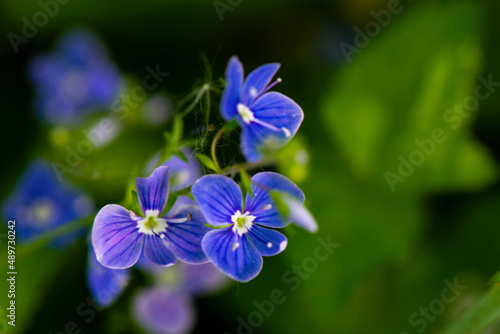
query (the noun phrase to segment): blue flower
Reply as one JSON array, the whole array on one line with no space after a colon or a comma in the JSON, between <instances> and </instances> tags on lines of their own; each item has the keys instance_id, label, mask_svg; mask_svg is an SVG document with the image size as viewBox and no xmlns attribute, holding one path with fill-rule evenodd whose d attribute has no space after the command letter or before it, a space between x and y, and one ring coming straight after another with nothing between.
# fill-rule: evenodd
<instances>
[{"instance_id":1,"label":"blue flower","mask_svg":"<svg viewBox=\"0 0 500 334\"><path fill-rule=\"evenodd\" d=\"M192 193L203 214L209 223L218 228L207 233L202 240L202 247L208 257L217 268L230 277L238 281L246 282L256 277L262 268L263 262L262 256L270 256L278 254L286 248L287 240L283 234L267 227L274 228L282 228L290 223L289 217L284 219L274 202L270 193L274 190L286 193L292 198L297 199L298 204L304 197L302 191L292 182L280 174L269 172L262 172L251 177L253 196L247 194L244 203L241 190L235 181L225 176L217 175L204 176L195 183L192 188Z\"/></svg>"},{"instance_id":2,"label":"blue flower","mask_svg":"<svg viewBox=\"0 0 500 334\"><path fill-rule=\"evenodd\" d=\"M193 201L184 196L180 196L170 211L164 216L159 217L166 205L169 187L169 174L168 167L160 166L147 178L136 178L136 185L138 200L145 217L141 217L119 205L113 204L107 205L101 209L95 218L92 233L92 241L97 259L104 266L115 269L122 269L130 267L136 263L143 251L146 258L160 265L171 265L176 262L176 258L188 263L202 263L208 261L201 248L201 239L208 229L201 213Z\"/></svg>"},{"instance_id":3,"label":"blue flower","mask_svg":"<svg viewBox=\"0 0 500 334\"><path fill-rule=\"evenodd\" d=\"M261 159L264 149L281 147L293 137L298 129L303 119L303 111L293 100L278 92L267 92L282 79L278 79L270 85L271 80L280 67L279 63L272 63L261 66L250 73L243 82L243 66L237 57L233 56L229 61L226 71L226 87L222 95L221 108L221 115L227 122L236 119L242 128L241 145L243 154L248 161L252 162Z\"/></svg>"},{"instance_id":4,"label":"blue flower","mask_svg":"<svg viewBox=\"0 0 500 334\"><path fill-rule=\"evenodd\" d=\"M90 292L97 305L101 307L106 307L112 304L121 294L127 285L130 279L130 269L112 269L105 267L98 262L94 251L90 243L87 262L87 271L86 273L87 283Z\"/></svg>"},{"instance_id":5,"label":"blue flower","mask_svg":"<svg viewBox=\"0 0 500 334\"><path fill-rule=\"evenodd\" d=\"M158 269L155 272L156 281L155 285L142 290L134 297L132 307L134 317L139 325L149 332L154 333L170 333L175 334L188 333L194 327L196 316L196 310L193 304L193 297L196 296L219 290L227 283L227 278L218 271L212 264L208 263L200 265L191 265L182 263L173 267Z\"/></svg>"},{"instance_id":6,"label":"blue flower","mask_svg":"<svg viewBox=\"0 0 500 334\"><path fill-rule=\"evenodd\" d=\"M91 198L81 190L65 182L59 182L58 178L47 161L41 159L32 162L17 183L13 192L6 200L3 205L2 210L5 220L16 220L16 237L19 242L28 242L44 233L51 231L61 226L90 215L94 209L94 204ZM51 244L56 247L65 247L71 243L84 232L84 229L77 229L69 233L54 239Z\"/></svg>"},{"instance_id":7,"label":"blue flower","mask_svg":"<svg viewBox=\"0 0 500 334\"><path fill-rule=\"evenodd\" d=\"M54 125L60 124L70 125L80 121L83 115L96 110L104 108L109 109L118 94L122 80L120 74L114 65L109 59L105 49L94 35L84 30L79 29L70 31L62 37L55 52L36 56L29 65L29 76L35 87L36 94L35 101L35 108L42 120Z\"/></svg>"}]
</instances>

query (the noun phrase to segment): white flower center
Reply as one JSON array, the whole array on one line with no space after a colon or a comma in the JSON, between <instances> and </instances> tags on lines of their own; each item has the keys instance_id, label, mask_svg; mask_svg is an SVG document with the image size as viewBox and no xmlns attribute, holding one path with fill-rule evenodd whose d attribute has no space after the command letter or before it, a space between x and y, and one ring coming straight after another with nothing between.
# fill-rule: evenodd
<instances>
[{"instance_id":1,"label":"white flower center","mask_svg":"<svg viewBox=\"0 0 500 334\"><path fill-rule=\"evenodd\" d=\"M31 219L39 226L45 226L52 222L50 221L55 219L54 215L56 210L56 206L52 200L45 198L41 198L34 201L30 208Z\"/></svg>"},{"instance_id":2,"label":"white flower center","mask_svg":"<svg viewBox=\"0 0 500 334\"><path fill-rule=\"evenodd\" d=\"M151 235L155 234L158 235L165 232L168 226L166 220L162 218L157 218L160 213L158 210L146 210L146 218L137 221L137 227L139 228L139 232L144 234Z\"/></svg>"},{"instance_id":3,"label":"white flower center","mask_svg":"<svg viewBox=\"0 0 500 334\"><path fill-rule=\"evenodd\" d=\"M241 236L250 230L253 224L253 222L256 218L256 216L250 215L248 211L243 214L242 214L240 210L239 209L236 213L231 216L231 220L234 224L233 227L233 233L237 233Z\"/></svg>"},{"instance_id":4,"label":"white flower center","mask_svg":"<svg viewBox=\"0 0 500 334\"><path fill-rule=\"evenodd\" d=\"M245 123L248 124L249 124L256 119L255 118L253 112L245 105L241 103L240 102L237 106L237 110L239 114L242 118Z\"/></svg>"}]
</instances>

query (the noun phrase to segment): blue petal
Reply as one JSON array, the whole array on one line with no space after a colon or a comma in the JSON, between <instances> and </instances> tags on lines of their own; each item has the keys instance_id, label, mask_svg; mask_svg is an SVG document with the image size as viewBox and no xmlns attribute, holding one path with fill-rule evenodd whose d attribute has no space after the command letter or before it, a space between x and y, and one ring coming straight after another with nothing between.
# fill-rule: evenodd
<instances>
[{"instance_id":1,"label":"blue petal","mask_svg":"<svg viewBox=\"0 0 500 334\"><path fill-rule=\"evenodd\" d=\"M270 229L261 227L257 225L253 225L249 231L248 236L251 242L261 255L266 256L270 256L275 255L281 252L286 248L287 244L287 238L281 233L277 231Z\"/></svg>"},{"instance_id":2,"label":"blue petal","mask_svg":"<svg viewBox=\"0 0 500 334\"><path fill-rule=\"evenodd\" d=\"M159 265L165 266L169 266L175 264L176 258L174 254L169 250L160 237L153 234L145 235L144 254L147 259Z\"/></svg>"},{"instance_id":3,"label":"blue petal","mask_svg":"<svg viewBox=\"0 0 500 334\"><path fill-rule=\"evenodd\" d=\"M102 307L106 307L112 304L121 294L128 284L130 277L130 269L112 269L104 267L97 260L91 245L88 256L87 267L87 281L90 293L98 305Z\"/></svg>"},{"instance_id":4,"label":"blue petal","mask_svg":"<svg viewBox=\"0 0 500 334\"><path fill-rule=\"evenodd\" d=\"M164 241L168 247L175 255L179 260L189 263L198 264L208 262L207 258L201 247L201 241L203 237L210 229L204 225L206 222L201 212L194 202L186 196L180 196L168 214L163 217L167 220L168 227L164 235ZM188 211L191 216L191 220L181 223L172 223L168 221L171 219L186 218L188 215Z\"/></svg>"},{"instance_id":5,"label":"blue petal","mask_svg":"<svg viewBox=\"0 0 500 334\"><path fill-rule=\"evenodd\" d=\"M253 223L265 226L279 228L286 226L290 223L290 219L284 220L269 193L273 191L281 192L296 199L303 204L304 198L302 191L294 183L284 176L280 174L272 172L262 172L253 176L251 180L252 183L253 197L248 194L246 196L246 208L252 215L257 216Z\"/></svg>"},{"instance_id":6,"label":"blue petal","mask_svg":"<svg viewBox=\"0 0 500 334\"><path fill-rule=\"evenodd\" d=\"M265 129L261 126L257 124L252 124L252 126L244 126L242 130L241 139L241 149L243 154L245 158L248 162L255 162L261 159L263 155L263 146L260 136L259 131L264 130L267 136L267 129Z\"/></svg>"},{"instance_id":7,"label":"blue petal","mask_svg":"<svg viewBox=\"0 0 500 334\"><path fill-rule=\"evenodd\" d=\"M276 191L284 193L289 195L299 200L303 203L305 199L304 193L302 191L298 186L289 179L281 174L273 172L261 172L256 174L251 178L252 186L254 193L260 189L268 192L271 191ZM249 207L249 202L245 204Z\"/></svg>"},{"instance_id":8,"label":"blue petal","mask_svg":"<svg viewBox=\"0 0 500 334\"><path fill-rule=\"evenodd\" d=\"M178 334L190 332L194 326L196 318L195 311L192 301L189 295L163 287L151 287L141 291L140 293L136 295L133 301L133 315L136 321L146 330L151 333Z\"/></svg>"},{"instance_id":9,"label":"blue petal","mask_svg":"<svg viewBox=\"0 0 500 334\"><path fill-rule=\"evenodd\" d=\"M263 262L261 255L250 242L246 235L240 236L232 231L232 226L227 228L219 229L208 232L203 239L202 244L203 249L211 261L219 270L233 279L242 282L246 282L256 277L262 268Z\"/></svg>"},{"instance_id":10,"label":"blue petal","mask_svg":"<svg viewBox=\"0 0 500 334\"><path fill-rule=\"evenodd\" d=\"M146 178L136 177L136 186L139 202L144 213L149 210L157 210L158 214L162 212L166 204L168 196L169 186L169 171L167 166L161 166L156 168L150 176Z\"/></svg>"},{"instance_id":11,"label":"blue petal","mask_svg":"<svg viewBox=\"0 0 500 334\"><path fill-rule=\"evenodd\" d=\"M233 56L229 61L226 70L225 76L226 82L226 86L224 91L222 95L220 108L222 117L227 121L231 120L237 116L237 105L240 101L240 93L242 88L243 82L243 67L241 63L237 57Z\"/></svg>"},{"instance_id":12,"label":"blue petal","mask_svg":"<svg viewBox=\"0 0 500 334\"><path fill-rule=\"evenodd\" d=\"M256 100L251 108L255 118L260 121L268 124L276 129L274 130L254 122L244 126L241 139L241 144L243 153L248 162L253 162L259 160L265 151L271 151L281 147L287 143L296 133L303 119L303 111L294 101L280 93L274 92L270 92L263 95Z\"/></svg>"},{"instance_id":13,"label":"blue petal","mask_svg":"<svg viewBox=\"0 0 500 334\"><path fill-rule=\"evenodd\" d=\"M250 73L247 77L244 82L242 103L248 106L250 106L254 98L266 88L280 67L280 63L271 63L260 66L256 69ZM252 90L254 91L252 95Z\"/></svg>"},{"instance_id":14,"label":"blue petal","mask_svg":"<svg viewBox=\"0 0 500 334\"><path fill-rule=\"evenodd\" d=\"M98 261L103 265L109 268L118 269L122 269L130 267L136 263L141 253L143 245L143 234L138 233L137 222L131 218L130 212L121 206L115 204L111 204L102 208L97 215L94 221L92 232L92 242L96 255Z\"/></svg>"},{"instance_id":15,"label":"blue petal","mask_svg":"<svg viewBox=\"0 0 500 334\"><path fill-rule=\"evenodd\" d=\"M234 180L228 177L220 175L208 175L199 179L193 186L191 192L207 221L211 224L217 226L229 224L231 223L231 216L237 211L242 209L242 195L241 190Z\"/></svg>"},{"instance_id":16,"label":"blue petal","mask_svg":"<svg viewBox=\"0 0 500 334\"><path fill-rule=\"evenodd\" d=\"M288 97L278 92L267 92L255 101L251 108L255 118L266 122L273 125L278 128L286 127L290 133L288 140L294 135L302 122L304 117L301 107L294 101Z\"/></svg>"},{"instance_id":17,"label":"blue petal","mask_svg":"<svg viewBox=\"0 0 500 334\"><path fill-rule=\"evenodd\" d=\"M287 206L289 210L289 216L293 223L303 228L312 233L317 232L318 228L318 224L312 215L302 203L302 202L295 198L287 196L283 196L283 200Z\"/></svg>"}]
</instances>

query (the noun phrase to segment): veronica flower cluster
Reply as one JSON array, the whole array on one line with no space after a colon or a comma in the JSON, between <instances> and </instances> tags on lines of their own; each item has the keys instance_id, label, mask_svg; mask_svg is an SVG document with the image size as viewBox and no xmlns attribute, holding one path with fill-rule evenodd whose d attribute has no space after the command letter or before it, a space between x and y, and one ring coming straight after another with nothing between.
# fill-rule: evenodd
<instances>
[{"instance_id":1,"label":"veronica flower cluster","mask_svg":"<svg viewBox=\"0 0 500 334\"><path fill-rule=\"evenodd\" d=\"M230 278L239 282L247 282L257 277L263 267L263 257L278 255L286 249L289 240L279 229L293 223L311 232L317 231L317 223L304 205L305 197L300 188L284 175L271 171L263 171L276 151L288 143L296 134L303 120L303 112L299 105L287 96L272 90L282 79L273 80L280 66L277 62L260 66L245 77L242 62L235 56L229 60L225 73L225 87L221 96L218 121L225 122L213 138L210 158L202 153L203 146L191 139L183 140L182 126L167 133L167 148L156 154L138 170L127 200L121 203L104 205L96 214L93 198L80 188L56 176L49 161L40 158L29 166L2 207L3 217L17 220L19 242L28 242L70 223L94 219L88 235L89 242L86 277L89 290L96 303L105 308L121 297L134 276L132 272L136 270L148 277L152 284L136 293L132 300L132 313L135 320L144 330L153 333L186 333L192 330L196 313L192 299L202 294L221 289ZM104 48L96 37L83 30L73 30L63 37L54 53L37 56L30 62L29 75L36 89L35 108L43 121L54 126L74 126L89 112L108 108L122 86L122 76L111 62ZM228 146L216 146L223 133L236 130L240 127L240 162L220 166L217 160L217 150ZM157 113L156 109L168 109L168 116L179 122L190 110L174 114L172 105L167 108L164 100L155 98L141 107L150 114L149 120L159 126L167 120L167 113ZM78 225L68 233L58 234L49 242L52 247L67 247L85 233L85 224ZM260 170L251 177L247 174L256 169ZM124 174L135 172L124 168ZM203 130L195 129L190 133L198 133Z\"/></svg>"},{"instance_id":2,"label":"veronica flower cluster","mask_svg":"<svg viewBox=\"0 0 500 334\"><path fill-rule=\"evenodd\" d=\"M180 196L170 211L163 213L168 198L170 174L168 166L159 166L146 178L136 178L137 198L142 212L135 212L115 204L108 205L101 209L95 218L92 234L92 243L98 260L102 265L112 269L123 269L131 267L143 256L160 266L171 266L178 259L186 263L197 264L210 262L223 273L236 281L247 282L256 277L262 269L264 256L276 255L287 247L287 237L274 229L285 227L295 219L300 225L312 231L317 230L316 222L303 206L304 194L293 182L284 176L273 172L262 172L254 175L250 180L250 192L244 195L239 185L230 177L215 174L202 176L192 185L191 192L195 202ZM271 82L280 64L266 64L253 71L244 80L243 67L237 57L231 57L226 72L226 88L222 95L221 114L226 121L235 120L242 127L241 142L242 153L249 162L255 162L262 158L269 143L279 147L287 143L296 132L303 119L303 111L294 101L280 93L268 91L282 79ZM281 211L273 197L274 192L282 195L280 204L286 207Z\"/></svg>"}]
</instances>

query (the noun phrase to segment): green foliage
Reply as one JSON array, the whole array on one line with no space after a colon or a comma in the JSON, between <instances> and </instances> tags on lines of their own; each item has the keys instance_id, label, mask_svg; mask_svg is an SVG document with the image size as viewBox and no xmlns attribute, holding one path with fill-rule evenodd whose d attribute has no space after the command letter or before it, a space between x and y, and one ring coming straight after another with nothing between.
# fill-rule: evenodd
<instances>
[{"instance_id":1,"label":"green foliage","mask_svg":"<svg viewBox=\"0 0 500 334\"><path fill-rule=\"evenodd\" d=\"M468 3L460 2L452 5L442 4L429 5L421 8L408 5L406 17L394 18L394 23L339 74L322 108L325 121L330 125L330 134L358 178L375 182L380 185L386 184L385 172L402 175L403 180L395 183L394 188L398 191L421 192L443 190L477 189L495 179L496 171L488 154L475 139L471 138L466 126L475 118L476 109L465 113L452 112L456 105L464 105L467 98L474 95L474 88L481 83L477 78L480 65L481 53L478 37L478 7ZM407 176L397 172L401 162L400 157L408 161L412 160L419 162ZM433 131L443 132L439 141L434 140ZM417 158L417 151L423 152L423 158ZM428 143L427 150L421 148L423 142ZM471 173L471 170L481 170L481 173Z\"/></svg>"},{"instance_id":2,"label":"green foliage","mask_svg":"<svg viewBox=\"0 0 500 334\"><path fill-rule=\"evenodd\" d=\"M213 171L218 172L218 169L212 159L205 155L200 153L197 153L195 156L203 165Z\"/></svg>"}]
</instances>

